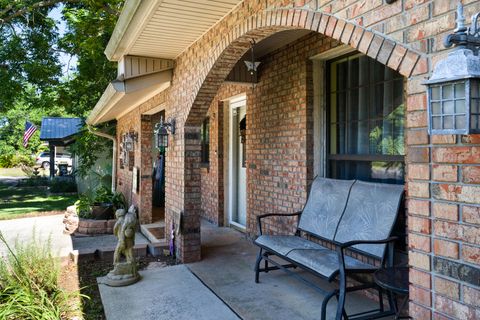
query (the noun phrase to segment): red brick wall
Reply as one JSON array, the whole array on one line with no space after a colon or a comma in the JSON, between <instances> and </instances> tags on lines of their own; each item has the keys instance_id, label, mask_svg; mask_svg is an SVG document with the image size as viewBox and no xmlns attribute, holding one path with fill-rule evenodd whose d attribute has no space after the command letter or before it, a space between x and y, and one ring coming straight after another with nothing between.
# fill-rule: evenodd
<instances>
[{"instance_id":1,"label":"red brick wall","mask_svg":"<svg viewBox=\"0 0 480 320\"><path fill-rule=\"evenodd\" d=\"M427 120L425 87L421 84L437 61L446 55L441 43L443 36L454 28L454 1L438 0L399 0L390 5L382 0L326 0L306 1L270 0L264 1L247 0L212 28L177 58L172 87L167 96L167 116L172 115L178 120L179 130L173 138L167 156L167 199L166 218L168 227L170 221L182 222L177 239L179 258L184 261L194 261L200 258L199 216L201 211L201 184L199 127L224 79L237 60L248 48L252 37L258 41L275 32L290 28L310 29L348 44L398 71L408 78L406 85L407 102L406 127L407 197L410 258L411 270L410 274L411 292L410 315L416 319L470 319L479 318L479 291L478 276L479 226L478 217L480 198L478 179L478 165L479 136L428 136L427 131ZM269 200L264 210L276 209L285 211L300 206L291 197L290 192L305 196L304 190L286 175L287 186L292 186L292 191L264 182ZM298 111L298 129L308 131L308 103L300 100L306 96L294 97L303 109ZM480 9L479 1L464 0L467 19ZM309 171L291 173L303 181L309 180ZM269 168L268 162L256 156L255 162L273 172L277 168ZM260 175L262 167L248 169L251 176ZM300 163L310 162L307 153L300 156ZM290 164L280 161L279 168L289 168ZM271 139L266 131L259 128L258 132ZM302 70L301 62L289 60ZM252 146L251 152L261 150L261 146ZM262 116L263 105L259 104L259 120ZM128 174L119 173L119 178L127 179ZM256 190L255 196L262 196L263 190ZM309 148L308 138L305 138L305 151ZM278 193L283 200L272 200ZM308 166L301 164L302 170L307 170ZM292 103L289 96L287 103Z\"/></svg>"},{"instance_id":2,"label":"red brick wall","mask_svg":"<svg viewBox=\"0 0 480 320\"><path fill-rule=\"evenodd\" d=\"M310 57L336 46L338 42L318 34L312 34L282 48L262 59L258 84L248 104L247 117L247 157L248 179L247 196L248 200L247 213L247 231L253 237L256 233L256 216L266 213L292 213L302 209L306 199L308 182L313 178L313 142L312 63ZM294 229L293 219L277 219L266 220L265 231L279 233Z\"/></svg>"},{"instance_id":3,"label":"red brick wall","mask_svg":"<svg viewBox=\"0 0 480 320\"><path fill-rule=\"evenodd\" d=\"M210 106L207 115L210 120L210 145L209 156L210 162L208 167L203 166L201 170L201 216L211 222L219 226L223 225L225 220L224 205L224 155L229 151L224 149L224 118L229 116L227 105L222 101L229 98L250 91L249 85L237 84L224 84L219 90Z\"/></svg>"},{"instance_id":4,"label":"red brick wall","mask_svg":"<svg viewBox=\"0 0 480 320\"><path fill-rule=\"evenodd\" d=\"M153 130L150 116L141 116L145 112L164 103L168 90L156 96L133 110L122 117L117 122L117 176L117 191L122 192L131 206L132 203L138 207L140 220L141 223L151 223L152 201L152 183L151 176L152 172L151 143L151 138ZM126 165L123 169L120 166L119 156L120 152L120 145L123 134L130 131L138 133L138 141L134 146L135 159L134 165L139 168L139 192L136 194L132 192L133 174Z\"/></svg>"}]
</instances>

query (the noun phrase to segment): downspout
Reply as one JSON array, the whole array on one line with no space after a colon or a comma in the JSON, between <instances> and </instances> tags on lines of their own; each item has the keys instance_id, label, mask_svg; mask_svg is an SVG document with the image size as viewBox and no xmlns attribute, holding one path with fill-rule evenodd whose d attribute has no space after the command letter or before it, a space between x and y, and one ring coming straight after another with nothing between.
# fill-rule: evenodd
<instances>
[{"instance_id":1,"label":"downspout","mask_svg":"<svg viewBox=\"0 0 480 320\"><path fill-rule=\"evenodd\" d=\"M91 126L87 125L88 131L97 136L105 138L110 140L113 142L112 153L112 182L111 189L112 193L115 193L116 187L115 189L116 175L116 143L116 139L114 136L101 132L93 130Z\"/></svg>"}]
</instances>

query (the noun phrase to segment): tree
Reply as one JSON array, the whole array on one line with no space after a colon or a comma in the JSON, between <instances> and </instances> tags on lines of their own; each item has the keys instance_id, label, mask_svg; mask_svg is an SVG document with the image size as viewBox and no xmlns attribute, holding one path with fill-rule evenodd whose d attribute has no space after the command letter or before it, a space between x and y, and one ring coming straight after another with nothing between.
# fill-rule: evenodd
<instances>
[{"instance_id":1,"label":"tree","mask_svg":"<svg viewBox=\"0 0 480 320\"><path fill-rule=\"evenodd\" d=\"M101 95L105 87L116 76L116 65L106 59L103 52L113 31L117 19L123 5L124 0L43 0L0 0L0 84L0 141L0 149L24 153L35 153L39 151L40 145L38 135L34 135L26 151L20 143L26 118L39 126L42 116L69 116L86 117ZM84 129L74 149L87 159L86 164L94 162L93 150L101 151L102 147L106 147L108 142L91 135ZM78 62L72 76L68 78L62 76L62 66L59 60L60 51L77 57ZM62 15L67 25L66 33L61 36L54 20L48 16L50 9L62 5Z\"/></svg>"},{"instance_id":2,"label":"tree","mask_svg":"<svg viewBox=\"0 0 480 320\"><path fill-rule=\"evenodd\" d=\"M58 53L55 49L58 39L58 31L54 21L48 17L49 8L45 6L37 6L35 10L20 9L26 7L28 2L32 7L35 1L18 1L0 0L0 46L0 84L0 112L12 108L16 101L26 96L27 92L33 89L35 93L50 91L52 86L56 85L61 74L61 68L58 58Z\"/></svg>"},{"instance_id":3,"label":"tree","mask_svg":"<svg viewBox=\"0 0 480 320\"><path fill-rule=\"evenodd\" d=\"M123 4L124 0L110 0L106 1L87 1L83 3L70 3L66 5L63 11L68 28L67 32L59 42L59 46L67 52L78 57L77 72L71 80L62 84L59 90L61 103L68 110L80 116L87 116L88 112L93 108L108 84L116 75L116 64L107 60L103 52L108 43Z\"/></svg>"}]
</instances>

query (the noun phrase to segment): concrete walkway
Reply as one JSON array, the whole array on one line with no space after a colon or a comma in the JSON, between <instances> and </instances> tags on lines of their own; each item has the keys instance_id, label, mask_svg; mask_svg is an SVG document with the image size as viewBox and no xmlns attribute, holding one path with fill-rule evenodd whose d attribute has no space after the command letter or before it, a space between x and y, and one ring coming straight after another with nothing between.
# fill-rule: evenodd
<instances>
[{"instance_id":1,"label":"concrete walkway","mask_svg":"<svg viewBox=\"0 0 480 320\"><path fill-rule=\"evenodd\" d=\"M46 242L50 239L52 248L52 252L55 256L62 257L69 257L72 253L87 254L92 254L96 251L110 252L114 250L117 241L114 235L106 235L91 237L74 237L63 233L64 226L63 223L63 215L54 215L50 216L46 216L25 218L0 221L0 230L12 248L17 240L20 243L28 243L33 241L35 236L36 241L42 242ZM143 249L145 253L148 241L142 234L136 233L136 249ZM0 242L0 256L7 254L7 247Z\"/></svg>"},{"instance_id":2,"label":"concrete walkway","mask_svg":"<svg viewBox=\"0 0 480 320\"><path fill-rule=\"evenodd\" d=\"M218 228L206 223L202 223L202 261L196 263L163 268L155 268L141 272L143 279L135 285L122 288L112 288L102 284L99 285L107 319L156 319L160 320L181 319L238 319L260 319L265 320L320 319L322 295L301 282L280 271L261 274L260 283L255 284L253 267L258 249L241 233L229 228ZM378 305L361 294L350 294L347 298L346 310L349 314L373 309ZM327 312L327 319L335 319L336 303L334 298L330 303ZM332 285L299 271L318 285L326 289L331 289Z\"/></svg>"},{"instance_id":3,"label":"concrete walkway","mask_svg":"<svg viewBox=\"0 0 480 320\"><path fill-rule=\"evenodd\" d=\"M63 257L68 256L73 249L72 238L68 235L63 233L63 215L54 215L50 216L34 217L0 221L0 230L11 247L17 241L23 244L32 242L35 239L40 242L45 242L50 239L52 247L52 253L57 256ZM0 243L0 255L4 255L7 251L6 246Z\"/></svg>"},{"instance_id":4,"label":"concrete walkway","mask_svg":"<svg viewBox=\"0 0 480 320\"><path fill-rule=\"evenodd\" d=\"M157 320L168 320L172 319L181 320L238 320L239 318L219 299L191 273L185 265L179 265L162 268L146 270L140 272L142 279L135 284L127 287L110 287L102 283L103 278L98 278L100 292L105 313L107 319L115 320L128 319Z\"/></svg>"},{"instance_id":5,"label":"concrete walkway","mask_svg":"<svg viewBox=\"0 0 480 320\"><path fill-rule=\"evenodd\" d=\"M281 271L275 271L260 274L260 284L255 284L254 279L254 264L256 259L257 249L242 233L229 228L218 228L206 223L202 223L202 261L189 265L190 270L196 275L243 319L281 320L302 319L320 319L322 295L298 280ZM372 309L379 305L360 294L354 293L347 296L346 310L350 314ZM333 287L327 282L310 276L304 272L298 271L305 277L309 278L319 286L329 290ZM333 298L327 308L327 319L335 319L336 302Z\"/></svg>"}]
</instances>

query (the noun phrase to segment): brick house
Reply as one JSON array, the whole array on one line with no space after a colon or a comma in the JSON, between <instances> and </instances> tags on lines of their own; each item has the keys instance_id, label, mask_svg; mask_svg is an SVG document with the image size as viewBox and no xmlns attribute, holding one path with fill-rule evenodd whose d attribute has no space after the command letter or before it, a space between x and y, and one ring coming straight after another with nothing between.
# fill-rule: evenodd
<instances>
[{"instance_id":1,"label":"brick house","mask_svg":"<svg viewBox=\"0 0 480 320\"><path fill-rule=\"evenodd\" d=\"M128 0L105 52L109 59L118 62L118 78L110 84L87 120L90 125L116 120L118 145L129 132L135 139L132 150L123 151L118 147L116 185L138 209L142 225L152 223L156 218L152 198L152 172L155 155L153 132L161 117L176 119L176 133L169 136L169 145L165 151L165 195L164 216L165 235L175 225L177 256L182 262L201 260L200 218L218 225L235 227L253 238L256 232L256 216L268 212L292 212L301 209L306 200L309 182L317 175L345 179L369 180L406 185L405 213L396 231L405 235L406 244L399 246L410 266L410 315L415 319L477 319L480 312L480 135L433 135L428 132L427 96L423 83L431 74L435 65L449 53L442 44L443 38L455 29L456 1L440 0L319 0L313 1L274 0L172 1L132 1ZM272 220L268 226L270 232L292 231L295 220ZM463 0L467 20L480 9L479 1ZM252 43L254 59L261 63L252 77L244 62L251 61Z\"/></svg>"}]
</instances>

